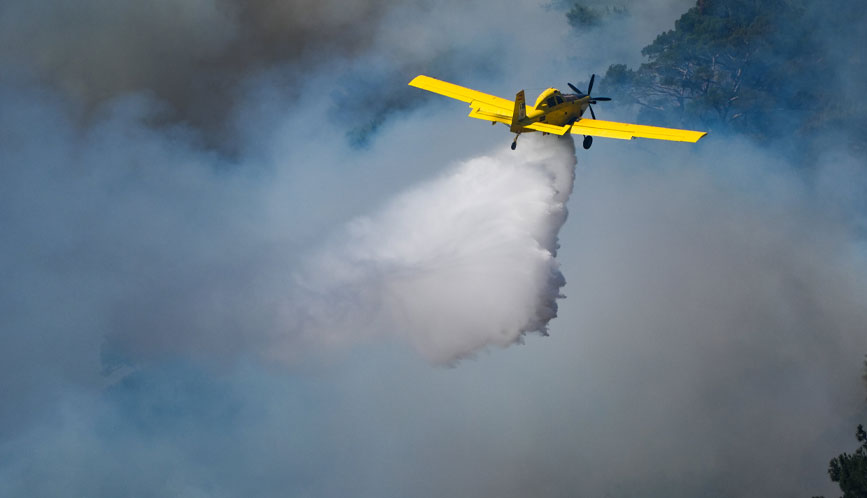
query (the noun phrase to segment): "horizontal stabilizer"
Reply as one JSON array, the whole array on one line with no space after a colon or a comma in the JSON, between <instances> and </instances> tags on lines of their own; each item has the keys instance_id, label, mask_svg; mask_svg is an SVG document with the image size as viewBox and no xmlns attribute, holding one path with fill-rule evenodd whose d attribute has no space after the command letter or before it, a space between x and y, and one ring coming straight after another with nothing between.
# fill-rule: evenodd
<instances>
[{"instance_id":1,"label":"horizontal stabilizer","mask_svg":"<svg viewBox=\"0 0 867 498\"><path fill-rule=\"evenodd\" d=\"M471 117L488 121L504 123L510 125L512 120L510 115L504 113L496 108L494 108L483 106L475 107L476 101L471 103L472 109L468 116Z\"/></svg>"},{"instance_id":2,"label":"horizontal stabilizer","mask_svg":"<svg viewBox=\"0 0 867 498\"><path fill-rule=\"evenodd\" d=\"M525 129L528 129L542 132L547 133L559 135L563 135L569 132L570 128L569 124L561 126L554 125L540 122L537 122L524 126Z\"/></svg>"}]
</instances>

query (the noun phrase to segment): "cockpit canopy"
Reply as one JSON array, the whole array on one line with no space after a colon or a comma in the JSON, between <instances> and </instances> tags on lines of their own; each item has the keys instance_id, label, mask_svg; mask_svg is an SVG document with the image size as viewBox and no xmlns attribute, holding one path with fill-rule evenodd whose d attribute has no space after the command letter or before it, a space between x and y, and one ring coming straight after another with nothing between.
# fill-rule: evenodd
<instances>
[{"instance_id":1,"label":"cockpit canopy","mask_svg":"<svg viewBox=\"0 0 867 498\"><path fill-rule=\"evenodd\" d=\"M560 91L554 88L548 88L540 94L535 103L534 107L537 109L547 109L563 103L564 101Z\"/></svg>"}]
</instances>

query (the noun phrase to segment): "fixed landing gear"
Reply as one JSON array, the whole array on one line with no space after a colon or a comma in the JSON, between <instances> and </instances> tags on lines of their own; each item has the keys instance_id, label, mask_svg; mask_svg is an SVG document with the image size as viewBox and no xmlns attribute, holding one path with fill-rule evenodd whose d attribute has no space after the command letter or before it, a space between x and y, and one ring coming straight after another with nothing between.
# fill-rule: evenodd
<instances>
[{"instance_id":1,"label":"fixed landing gear","mask_svg":"<svg viewBox=\"0 0 867 498\"><path fill-rule=\"evenodd\" d=\"M517 133L511 145L511 150L515 150L517 145L517 140L520 133Z\"/></svg>"},{"instance_id":2,"label":"fixed landing gear","mask_svg":"<svg viewBox=\"0 0 867 498\"><path fill-rule=\"evenodd\" d=\"M592 136L586 135L583 141L583 148L586 150L590 148L592 144L593 140Z\"/></svg>"}]
</instances>

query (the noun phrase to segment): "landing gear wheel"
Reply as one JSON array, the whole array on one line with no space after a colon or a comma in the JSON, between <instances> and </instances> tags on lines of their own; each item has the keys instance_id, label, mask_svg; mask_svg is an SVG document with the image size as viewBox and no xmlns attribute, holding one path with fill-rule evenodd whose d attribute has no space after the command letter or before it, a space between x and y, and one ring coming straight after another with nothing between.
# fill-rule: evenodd
<instances>
[{"instance_id":1,"label":"landing gear wheel","mask_svg":"<svg viewBox=\"0 0 867 498\"><path fill-rule=\"evenodd\" d=\"M511 145L511 149L514 150L515 150L517 145L517 141L521 133L522 132L518 131L515 136Z\"/></svg>"},{"instance_id":2,"label":"landing gear wheel","mask_svg":"<svg viewBox=\"0 0 867 498\"><path fill-rule=\"evenodd\" d=\"M586 150L590 148L592 144L593 140L593 137L588 135L587 137L586 135L583 141L583 148Z\"/></svg>"}]
</instances>

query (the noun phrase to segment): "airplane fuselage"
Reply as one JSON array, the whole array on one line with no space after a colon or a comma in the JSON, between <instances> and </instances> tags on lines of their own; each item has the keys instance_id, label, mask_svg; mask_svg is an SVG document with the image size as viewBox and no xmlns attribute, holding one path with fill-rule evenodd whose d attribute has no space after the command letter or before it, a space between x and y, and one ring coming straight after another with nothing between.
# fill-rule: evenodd
<instances>
[{"instance_id":1,"label":"airplane fuselage","mask_svg":"<svg viewBox=\"0 0 867 498\"><path fill-rule=\"evenodd\" d=\"M541 93L532 108L527 107L527 124L536 122L540 122L557 126L562 126L573 123L582 117L589 105L590 97L573 94L564 94L553 88L549 88Z\"/></svg>"}]
</instances>

